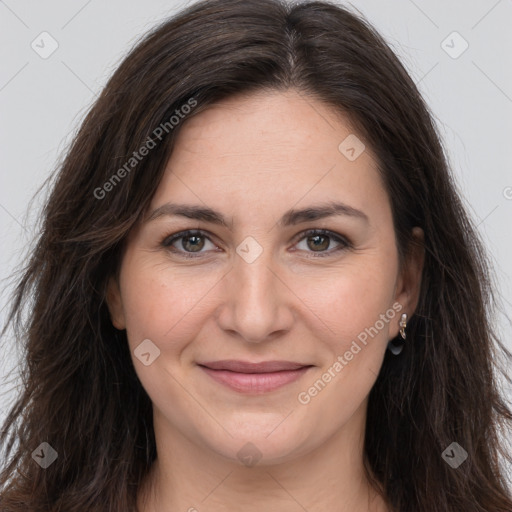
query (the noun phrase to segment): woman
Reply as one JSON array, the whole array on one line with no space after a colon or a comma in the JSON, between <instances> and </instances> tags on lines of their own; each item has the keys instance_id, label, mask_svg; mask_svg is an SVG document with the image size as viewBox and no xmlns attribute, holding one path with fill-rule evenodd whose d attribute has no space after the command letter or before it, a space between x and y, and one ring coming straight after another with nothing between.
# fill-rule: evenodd
<instances>
[{"instance_id":1,"label":"woman","mask_svg":"<svg viewBox=\"0 0 512 512\"><path fill-rule=\"evenodd\" d=\"M23 394L8 415L1 438L5 452L1 482L3 511L261 511L511 511L512 503L504 469L500 427L509 428L512 415L497 387L494 372L498 347L509 356L490 324L492 290L482 246L454 188L436 129L416 87L386 43L368 24L341 7L322 2L292 5L272 0L215 0L196 4L154 30L124 60L87 116L60 170L44 211L44 227L18 287L11 316L26 347ZM26 323L21 313L31 304Z\"/></svg>"}]
</instances>

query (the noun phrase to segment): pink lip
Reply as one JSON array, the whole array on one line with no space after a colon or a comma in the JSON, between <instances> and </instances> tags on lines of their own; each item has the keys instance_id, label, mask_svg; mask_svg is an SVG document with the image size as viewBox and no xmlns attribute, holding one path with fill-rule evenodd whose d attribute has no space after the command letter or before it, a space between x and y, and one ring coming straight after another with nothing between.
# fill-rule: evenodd
<instances>
[{"instance_id":1,"label":"pink lip","mask_svg":"<svg viewBox=\"0 0 512 512\"><path fill-rule=\"evenodd\" d=\"M227 360L199 364L200 368L216 381L225 385L236 391L244 393L265 393L279 388L300 378L311 366L287 361L269 361L258 363L252 363L241 361Z\"/></svg>"}]
</instances>

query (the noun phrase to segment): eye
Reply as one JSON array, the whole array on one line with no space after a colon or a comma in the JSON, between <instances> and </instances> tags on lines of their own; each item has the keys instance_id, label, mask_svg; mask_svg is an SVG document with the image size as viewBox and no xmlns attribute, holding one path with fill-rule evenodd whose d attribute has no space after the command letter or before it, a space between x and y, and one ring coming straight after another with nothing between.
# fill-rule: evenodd
<instances>
[{"instance_id":1,"label":"eye","mask_svg":"<svg viewBox=\"0 0 512 512\"><path fill-rule=\"evenodd\" d=\"M305 240L307 249L308 248L313 250L305 252L317 253L307 257L326 257L351 247L350 242L340 235L330 231L322 229L311 229L301 234L299 241ZM338 244L338 247L328 251L326 250L331 244L332 239Z\"/></svg>"},{"instance_id":2,"label":"eye","mask_svg":"<svg viewBox=\"0 0 512 512\"><path fill-rule=\"evenodd\" d=\"M202 230L187 230L165 237L161 243L161 245L173 252L185 258L194 258L199 257L202 253L207 241L211 244L214 251L217 247L211 241L210 237ZM305 239L307 247L313 250L305 252L318 253L307 257L324 257L351 247L350 242L340 235L330 231L322 229L312 229L300 234L297 240L301 241ZM339 246L329 251L325 251L331 244L333 239Z\"/></svg>"},{"instance_id":3,"label":"eye","mask_svg":"<svg viewBox=\"0 0 512 512\"><path fill-rule=\"evenodd\" d=\"M201 251L205 246L205 241L209 240L214 249L216 246L211 241L209 237L201 230L188 230L168 236L162 241L162 245L175 253L180 253L183 257L190 258L199 257L194 255L194 253L201 253ZM175 243L181 240L182 241L178 244L182 249L175 248Z\"/></svg>"}]
</instances>

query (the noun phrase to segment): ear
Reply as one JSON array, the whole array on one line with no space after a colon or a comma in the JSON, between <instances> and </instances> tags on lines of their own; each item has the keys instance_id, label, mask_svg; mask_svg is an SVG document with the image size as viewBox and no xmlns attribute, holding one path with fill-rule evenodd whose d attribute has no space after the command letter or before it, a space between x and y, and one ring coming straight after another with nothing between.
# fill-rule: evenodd
<instances>
[{"instance_id":1,"label":"ear","mask_svg":"<svg viewBox=\"0 0 512 512\"><path fill-rule=\"evenodd\" d=\"M395 294L395 302L399 303L402 307L399 318L405 312L408 316L408 320L412 317L416 309L419 299L424 261L425 252L424 245L424 233L422 229L418 227L414 227L412 231L413 239L408 251L396 285ZM399 329L398 320L390 329L391 338L397 337Z\"/></svg>"},{"instance_id":2,"label":"ear","mask_svg":"<svg viewBox=\"0 0 512 512\"><path fill-rule=\"evenodd\" d=\"M109 311L112 323L117 329L122 330L126 328L125 318L122 303L120 290L118 280L113 276L111 276L107 286L106 301Z\"/></svg>"}]
</instances>

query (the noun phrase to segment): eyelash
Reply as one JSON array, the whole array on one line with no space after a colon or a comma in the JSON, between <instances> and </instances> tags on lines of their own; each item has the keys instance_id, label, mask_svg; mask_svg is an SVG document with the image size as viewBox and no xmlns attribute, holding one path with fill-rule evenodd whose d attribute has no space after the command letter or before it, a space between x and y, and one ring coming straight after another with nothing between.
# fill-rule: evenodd
<instances>
[{"instance_id":1,"label":"eyelash","mask_svg":"<svg viewBox=\"0 0 512 512\"><path fill-rule=\"evenodd\" d=\"M338 252L352 248L352 244L345 238L331 231L323 229L311 229L296 235L297 243L310 236L323 235L342 245L334 250L320 252L316 253L312 250L313 256L306 256L309 258L321 258L328 257ZM176 241L191 236L201 236L208 239L213 243L207 232L200 230L186 230L164 237L161 244L164 248L168 249L175 254L177 254L186 259L193 259L201 257L202 252L194 253L189 253L176 250L175 248L171 249L171 245Z\"/></svg>"}]
</instances>

